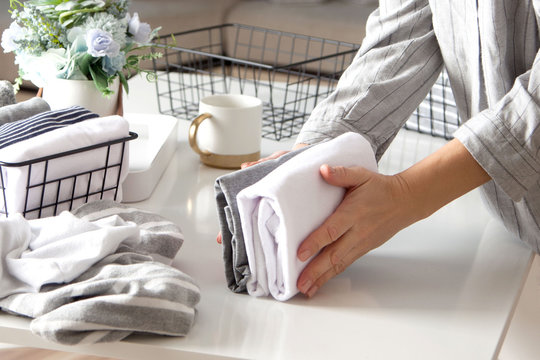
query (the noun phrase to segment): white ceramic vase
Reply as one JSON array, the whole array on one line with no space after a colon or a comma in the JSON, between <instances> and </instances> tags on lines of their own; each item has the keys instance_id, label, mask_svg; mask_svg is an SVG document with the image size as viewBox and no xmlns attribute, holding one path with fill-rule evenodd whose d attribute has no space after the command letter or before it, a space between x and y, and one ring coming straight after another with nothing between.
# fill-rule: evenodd
<instances>
[{"instance_id":1,"label":"white ceramic vase","mask_svg":"<svg viewBox=\"0 0 540 360\"><path fill-rule=\"evenodd\" d=\"M49 81L43 89L42 97L50 106L52 110L60 109L76 105L86 108L102 116L106 116L116 114L119 104L119 99L121 95L120 81L117 77L110 88L116 92L108 97L102 95L91 80L71 80L55 78Z\"/></svg>"}]
</instances>

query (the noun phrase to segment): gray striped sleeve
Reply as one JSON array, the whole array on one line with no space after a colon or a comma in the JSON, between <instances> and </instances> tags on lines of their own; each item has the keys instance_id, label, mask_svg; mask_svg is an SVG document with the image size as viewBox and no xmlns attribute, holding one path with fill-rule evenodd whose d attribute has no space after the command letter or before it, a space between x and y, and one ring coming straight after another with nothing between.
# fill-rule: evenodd
<instances>
[{"instance_id":1,"label":"gray striped sleeve","mask_svg":"<svg viewBox=\"0 0 540 360\"><path fill-rule=\"evenodd\" d=\"M425 97L441 72L443 63L438 43L433 30L431 11L427 0L410 1L382 0L379 8L368 19L366 36L356 57L341 78L335 91L315 108L297 139L297 143L313 143L336 136L347 131L359 132L369 139L379 159L399 129Z\"/></svg>"},{"instance_id":2,"label":"gray striped sleeve","mask_svg":"<svg viewBox=\"0 0 540 360\"><path fill-rule=\"evenodd\" d=\"M540 124L540 95L537 90L540 85L540 65L537 61L531 70L519 77L510 91L497 105L484 111L467 121L454 135L462 142L477 161L512 200L517 201L521 200L531 187L536 186L540 176L540 162L537 156L540 149L540 132L538 128Z\"/></svg>"}]
</instances>

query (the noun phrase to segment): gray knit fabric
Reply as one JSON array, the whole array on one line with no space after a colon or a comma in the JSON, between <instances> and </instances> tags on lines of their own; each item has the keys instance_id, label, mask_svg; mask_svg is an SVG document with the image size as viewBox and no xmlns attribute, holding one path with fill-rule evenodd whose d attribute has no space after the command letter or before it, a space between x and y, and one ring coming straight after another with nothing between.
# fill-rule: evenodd
<instances>
[{"instance_id":1,"label":"gray knit fabric","mask_svg":"<svg viewBox=\"0 0 540 360\"><path fill-rule=\"evenodd\" d=\"M51 341L72 345L87 343L119 341L134 332L150 333L174 336L185 336L194 324L196 312L195 307L200 298L200 290L191 277L169 265L182 245L183 237L179 227L159 216L110 201L100 201L83 205L72 213L90 221L116 214L126 221L133 221L140 227L141 242L133 246L121 245L116 252L104 258L75 280L67 284L51 284L42 287L38 293L27 293L12 295L0 300L1 310L33 318L30 327L32 332Z\"/></svg>"},{"instance_id":2,"label":"gray knit fabric","mask_svg":"<svg viewBox=\"0 0 540 360\"><path fill-rule=\"evenodd\" d=\"M49 111L51 110L49 105L46 101L38 97L34 97L30 99L19 103L4 106L0 108L0 125L10 122L26 119L38 114Z\"/></svg>"},{"instance_id":3,"label":"gray knit fabric","mask_svg":"<svg viewBox=\"0 0 540 360\"><path fill-rule=\"evenodd\" d=\"M277 167L309 147L305 147L295 151L287 153L276 159L271 160L240 170L225 175L218 178L215 183L215 193L218 215L222 237L223 256L227 286L234 292L241 293L247 291L246 287L246 283L250 275L249 267L236 200L236 195L243 189L257 182Z\"/></svg>"},{"instance_id":4,"label":"gray knit fabric","mask_svg":"<svg viewBox=\"0 0 540 360\"><path fill-rule=\"evenodd\" d=\"M14 104L16 103L15 92L12 84L8 81L4 80L0 80L0 107L2 107L8 105Z\"/></svg>"}]
</instances>

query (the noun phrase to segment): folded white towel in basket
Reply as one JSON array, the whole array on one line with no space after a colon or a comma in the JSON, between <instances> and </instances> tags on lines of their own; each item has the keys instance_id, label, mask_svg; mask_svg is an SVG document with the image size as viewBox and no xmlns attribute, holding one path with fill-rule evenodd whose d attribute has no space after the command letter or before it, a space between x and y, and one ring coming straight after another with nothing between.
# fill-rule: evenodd
<instances>
[{"instance_id":1,"label":"folded white towel in basket","mask_svg":"<svg viewBox=\"0 0 540 360\"><path fill-rule=\"evenodd\" d=\"M3 195L0 191L0 210L10 214L24 211L26 205L27 210L42 208L41 215L38 210L27 212L25 218L32 218L49 216L78 206L86 202L103 198L121 200L121 187L116 188L116 184L121 184L127 175L129 163L127 144L123 152L121 143L113 145L109 152L107 146L50 160L46 164L42 162L27 166L10 167L2 166L2 175L5 189ZM16 163L52 155L62 152L69 151L129 136L129 126L127 121L118 115L87 120L56 129L0 149L0 161L7 163ZM123 166L117 166L104 170L106 164L119 164ZM112 189L101 193L103 187ZM26 189L27 182L31 186ZM95 192L99 193L86 196Z\"/></svg>"},{"instance_id":2,"label":"folded white towel in basket","mask_svg":"<svg viewBox=\"0 0 540 360\"><path fill-rule=\"evenodd\" d=\"M332 140L314 146L292 158L271 172L258 182L237 194L237 202L251 275L247 283L248 294L255 296L265 296L270 294L278 300L286 300L298 293L296 283L299 275L307 263L297 259L297 250L302 241L313 231L332 213L342 200L345 189L327 184L319 173L320 166L325 163L334 166L362 166L372 171L378 171L374 154L370 144L363 136L355 133L346 133Z\"/></svg>"}]
</instances>

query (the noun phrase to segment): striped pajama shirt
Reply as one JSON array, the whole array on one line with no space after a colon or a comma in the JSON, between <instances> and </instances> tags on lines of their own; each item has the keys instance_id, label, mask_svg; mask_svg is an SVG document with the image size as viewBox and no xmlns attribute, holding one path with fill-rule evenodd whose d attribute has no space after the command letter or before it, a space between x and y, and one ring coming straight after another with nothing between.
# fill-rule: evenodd
<instances>
[{"instance_id":1,"label":"striped pajama shirt","mask_svg":"<svg viewBox=\"0 0 540 360\"><path fill-rule=\"evenodd\" d=\"M538 154L540 147L540 63L537 58L539 40L540 0L380 0L380 6L368 19L366 36L359 51L339 82L335 91L315 108L298 137L297 143L315 143L349 131L360 132L370 141L379 159L406 120L425 97L443 68L447 70L460 116L465 122L454 134L493 179L481 188L489 207L503 222L508 229L540 253L540 158Z\"/></svg>"}]
</instances>

